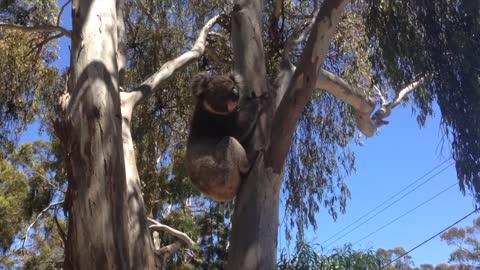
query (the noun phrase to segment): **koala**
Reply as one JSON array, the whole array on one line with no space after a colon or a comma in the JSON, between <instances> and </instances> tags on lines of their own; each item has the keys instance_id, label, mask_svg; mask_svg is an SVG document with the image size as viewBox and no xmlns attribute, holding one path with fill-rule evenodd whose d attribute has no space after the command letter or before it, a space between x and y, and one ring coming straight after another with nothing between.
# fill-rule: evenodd
<instances>
[{"instance_id":1,"label":"koala","mask_svg":"<svg viewBox=\"0 0 480 270\"><path fill-rule=\"evenodd\" d=\"M209 76L205 73L200 73L193 80L192 89L195 102L195 107L191 122L187 145L186 157L188 173L193 184L198 190L210 198L219 201L232 201L239 191L242 175L247 173L250 168L250 163L247 157L247 153L242 145L253 131L258 115L259 109L258 100L253 97L249 97L244 88L242 79L238 74L220 75Z\"/></svg>"}]
</instances>

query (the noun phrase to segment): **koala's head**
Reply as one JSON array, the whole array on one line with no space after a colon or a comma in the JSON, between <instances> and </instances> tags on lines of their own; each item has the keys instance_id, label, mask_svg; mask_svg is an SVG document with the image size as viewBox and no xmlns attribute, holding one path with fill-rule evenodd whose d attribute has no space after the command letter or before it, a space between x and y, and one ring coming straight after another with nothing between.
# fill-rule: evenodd
<instances>
[{"instance_id":1,"label":"koala's head","mask_svg":"<svg viewBox=\"0 0 480 270\"><path fill-rule=\"evenodd\" d=\"M237 110L240 97L241 82L241 78L239 75L232 73L228 75L218 75L210 76L206 73L200 73L194 78L192 88L194 96L196 100L197 106L201 106L206 110L212 113L222 115L226 115Z\"/></svg>"}]
</instances>

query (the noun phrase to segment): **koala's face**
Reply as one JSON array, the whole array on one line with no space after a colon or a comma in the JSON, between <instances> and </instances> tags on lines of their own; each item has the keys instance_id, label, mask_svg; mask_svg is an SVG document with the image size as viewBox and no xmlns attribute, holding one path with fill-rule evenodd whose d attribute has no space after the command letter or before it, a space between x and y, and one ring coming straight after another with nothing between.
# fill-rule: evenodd
<instances>
[{"instance_id":1,"label":"koala's face","mask_svg":"<svg viewBox=\"0 0 480 270\"><path fill-rule=\"evenodd\" d=\"M209 76L201 73L194 81L193 91L197 99L198 104L208 111L215 114L226 115L237 110L240 97L239 80L238 76L232 74L228 76L224 75L219 75Z\"/></svg>"}]
</instances>

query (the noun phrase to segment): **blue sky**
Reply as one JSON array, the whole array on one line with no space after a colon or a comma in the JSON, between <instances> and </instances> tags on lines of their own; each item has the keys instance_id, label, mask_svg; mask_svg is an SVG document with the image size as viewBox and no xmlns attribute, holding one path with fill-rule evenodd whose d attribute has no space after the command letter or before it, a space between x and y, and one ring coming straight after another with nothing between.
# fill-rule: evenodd
<instances>
[{"instance_id":1,"label":"blue sky","mask_svg":"<svg viewBox=\"0 0 480 270\"><path fill-rule=\"evenodd\" d=\"M317 218L319 229L315 232L309 229L306 235L310 243L320 244L371 210L450 157L450 145L448 141L443 142L440 127L440 113L436 107L434 117L428 119L425 127L420 129L410 106L398 106L389 118L390 124L381 128L380 132L371 138L365 140L364 146L355 147L357 170L357 174L349 177L346 180L353 197L348 202L346 215L340 215L335 223L323 208ZM363 249L391 248L401 246L408 250L451 224L474 209L473 199L469 196L463 196L457 185L433 200L355 245L354 248ZM348 243L354 243L394 219L403 214L457 181L454 166L450 166L444 171L422 186L377 216L333 244L330 248ZM436 264L448 261L449 254L453 249L437 237L410 254L417 265L424 263ZM58 66L65 67L69 62L69 39L61 38L59 45L59 55ZM37 124L33 124L22 137L22 141L31 141L39 138ZM62 17L62 25L71 30L70 11L68 6ZM285 248L287 243L284 237L283 228L279 228L279 248ZM472 220L479 215L475 215L462 222L457 226L471 225ZM356 226L352 226L334 239L344 234Z\"/></svg>"},{"instance_id":2,"label":"blue sky","mask_svg":"<svg viewBox=\"0 0 480 270\"><path fill-rule=\"evenodd\" d=\"M355 147L357 166L357 173L346 180L353 197L348 203L346 215L340 215L335 223L324 209L317 217L319 229L315 232L310 229L306 235L309 243L320 244L357 220L450 157L450 143L446 140L443 144L440 126L440 113L437 107L433 118L429 118L425 127L420 129L412 112L411 106L402 107L397 107L389 118L390 124L381 128L380 132L373 137L365 140L364 146ZM399 219L383 229L354 245L354 249L369 249L402 247L408 250L450 225L474 209L472 196L462 196L457 184L431 201ZM339 247L346 243L354 243L452 185L458 183L454 167L447 162L430 175L441 172L429 181L390 207L327 248ZM448 261L449 255L453 249L438 237L410 253L417 266L422 263L436 264ZM388 202L372 214L362 219L332 239L327 245L352 229L386 206ZM472 220L479 215L474 215L457 225L460 226L471 225ZM279 244L282 248L287 243L281 230ZM427 180L427 177L412 186L412 188ZM401 198L401 194L394 198Z\"/></svg>"}]
</instances>

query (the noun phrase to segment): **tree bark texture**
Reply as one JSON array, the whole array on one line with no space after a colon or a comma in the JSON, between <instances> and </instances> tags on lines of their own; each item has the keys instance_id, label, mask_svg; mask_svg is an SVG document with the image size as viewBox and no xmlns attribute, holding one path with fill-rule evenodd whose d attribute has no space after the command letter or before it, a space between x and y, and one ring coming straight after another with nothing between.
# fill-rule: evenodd
<instances>
[{"instance_id":1,"label":"tree bark texture","mask_svg":"<svg viewBox=\"0 0 480 270\"><path fill-rule=\"evenodd\" d=\"M72 7L73 28L72 35L71 70L69 85L70 100L66 112L66 121L70 126L67 143L69 159L69 195L70 206L68 218L69 226L64 269L129 269L129 238L127 228L127 206L125 169L123 155L120 103L118 88L117 43L117 31L116 4L115 0L73 0Z\"/></svg>"}]
</instances>

